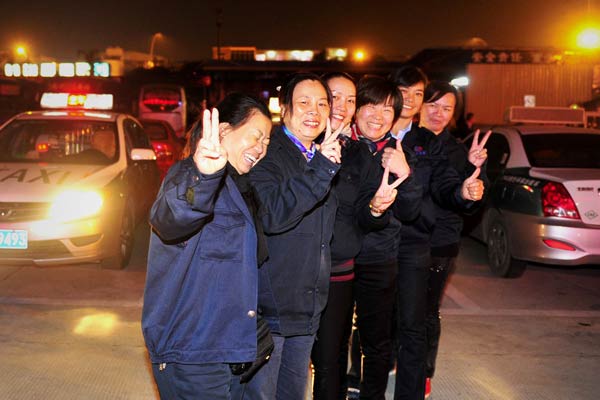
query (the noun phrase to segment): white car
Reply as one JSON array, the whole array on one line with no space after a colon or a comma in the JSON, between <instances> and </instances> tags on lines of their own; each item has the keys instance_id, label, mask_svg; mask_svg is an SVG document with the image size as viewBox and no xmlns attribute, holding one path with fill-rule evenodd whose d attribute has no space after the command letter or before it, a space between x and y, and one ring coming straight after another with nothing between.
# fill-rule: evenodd
<instances>
[{"instance_id":1,"label":"white car","mask_svg":"<svg viewBox=\"0 0 600 400\"><path fill-rule=\"evenodd\" d=\"M31 264L42 265L91 262L100 261L104 268L124 268L130 260L135 225L144 219L156 195L160 182L160 175L152 146L139 122L129 115L104 111L89 111L78 109L28 112L17 115L0 127L0 264Z\"/></svg>"},{"instance_id":2,"label":"white car","mask_svg":"<svg viewBox=\"0 0 600 400\"><path fill-rule=\"evenodd\" d=\"M493 133L486 145L488 151L487 174L491 182L474 234L487 243L489 264L492 272L501 277L517 277L522 274L528 261L548 264L567 265L600 264L600 131L591 129L546 125L509 125L490 127Z\"/></svg>"}]
</instances>

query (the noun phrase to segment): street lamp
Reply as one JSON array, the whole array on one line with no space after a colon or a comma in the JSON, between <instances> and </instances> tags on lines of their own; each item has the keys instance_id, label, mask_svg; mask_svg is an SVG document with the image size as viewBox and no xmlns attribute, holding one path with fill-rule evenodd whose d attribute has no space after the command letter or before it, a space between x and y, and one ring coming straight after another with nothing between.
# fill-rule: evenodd
<instances>
[{"instance_id":1,"label":"street lamp","mask_svg":"<svg viewBox=\"0 0 600 400\"><path fill-rule=\"evenodd\" d=\"M577 37L577 43L579 47L592 50L595 49L600 49L600 29L594 28L587 28L582 31Z\"/></svg>"},{"instance_id":2,"label":"street lamp","mask_svg":"<svg viewBox=\"0 0 600 400\"><path fill-rule=\"evenodd\" d=\"M165 38L163 34L159 32L156 32L152 37L150 45L149 58L147 65L148 68L152 68L155 66L154 55L154 49L156 40Z\"/></svg>"},{"instance_id":3,"label":"street lamp","mask_svg":"<svg viewBox=\"0 0 600 400\"><path fill-rule=\"evenodd\" d=\"M20 60L21 61L26 61L27 59L27 52L26 48L22 45L18 45L15 49L16 59Z\"/></svg>"}]
</instances>

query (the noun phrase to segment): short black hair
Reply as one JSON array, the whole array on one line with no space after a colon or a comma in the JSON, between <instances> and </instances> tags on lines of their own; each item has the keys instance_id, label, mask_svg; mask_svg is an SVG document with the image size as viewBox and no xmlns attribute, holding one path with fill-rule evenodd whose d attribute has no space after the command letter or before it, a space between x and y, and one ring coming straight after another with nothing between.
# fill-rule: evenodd
<instances>
[{"instance_id":1,"label":"short black hair","mask_svg":"<svg viewBox=\"0 0 600 400\"><path fill-rule=\"evenodd\" d=\"M455 103L454 116L456 116L458 112L462 107L462 98L457 88L449 83L444 81L431 81L425 89L424 94L424 103L432 103L438 100L444 96L449 93L455 97Z\"/></svg>"},{"instance_id":2,"label":"short black hair","mask_svg":"<svg viewBox=\"0 0 600 400\"><path fill-rule=\"evenodd\" d=\"M423 81L424 86L428 86L428 80L427 76L423 71L423 70L416 66L411 64L404 64L389 74L388 79L393 82L397 86L409 87Z\"/></svg>"}]
</instances>

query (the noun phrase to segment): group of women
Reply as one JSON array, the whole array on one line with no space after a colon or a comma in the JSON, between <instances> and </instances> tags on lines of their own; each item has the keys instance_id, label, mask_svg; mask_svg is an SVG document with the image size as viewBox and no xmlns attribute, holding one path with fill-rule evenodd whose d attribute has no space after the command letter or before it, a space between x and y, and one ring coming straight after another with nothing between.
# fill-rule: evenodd
<instances>
[{"instance_id":1,"label":"group of women","mask_svg":"<svg viewBox=\"0 0 600 400\"><path fill-rule=\"evenodd\" d=\"M304 399L310 364L314 367L313 399L345 399L348 346L353 310L356 314L363 360L360 399L384 399L394 346L397 350L395 399L424 399L427 376L432 377L439 334L439 304L446 279L458 250L461 211L472 209L483 194L484 184L478 177L485 158L485 138L468 152L448 136L446 128L456 108L457 92L449 85L428 81L418 68L408 66L385 78L365 75L356 85L352 77L340 72L321 77L308 73L292 74L280 88L282 124L272 127L268 109L261 102L242 94L230 94L193 129L189 142L189 155L169 170L149 216L152 227L142 321L142 328L161 399ZM256 358L263 339L257 339L257 327L267 324L274 347L263 366ZM412 121L424 102L419 126Z\"/></svg>"}]
</instances>

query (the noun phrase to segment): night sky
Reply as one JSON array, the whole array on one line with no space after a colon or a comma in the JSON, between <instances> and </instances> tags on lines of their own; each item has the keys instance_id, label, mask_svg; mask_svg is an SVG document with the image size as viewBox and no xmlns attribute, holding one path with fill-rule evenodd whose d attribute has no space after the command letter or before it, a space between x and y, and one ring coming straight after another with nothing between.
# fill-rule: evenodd
<instances>
[{"instance_id":1,"label":"night sky","mask_svg":"<svg viewBox=\"0 0 600 400\"><path fill-rule=\"evenodd\" d=\"M3 0L0 6L0 51L9 51L19 43L27 47L29 54L53 57L63 60L75 60L79 51L103 50L108 46L117 45L129 50L148 52L152 33L162 32L166 37L156 43L155 52L176 61L210 58L210 48L217 45L216 8L223 9L221 45L255 46L260 49L322 49L326 47L364 47L370 55L377 54L390 58L413 54L424 48L460 45L472 37L482 37L491 47L546 47L573 48L576 27L587 20L600 21L600 0L527 0L453 1L431 0L395 1L361 0L318 1L300 0L279 2L255 0L234 1L216 0L212 2L173 0L166 1L90 0L83 1L47 0L13 1Z\"/></svg>"}]
</instances>

